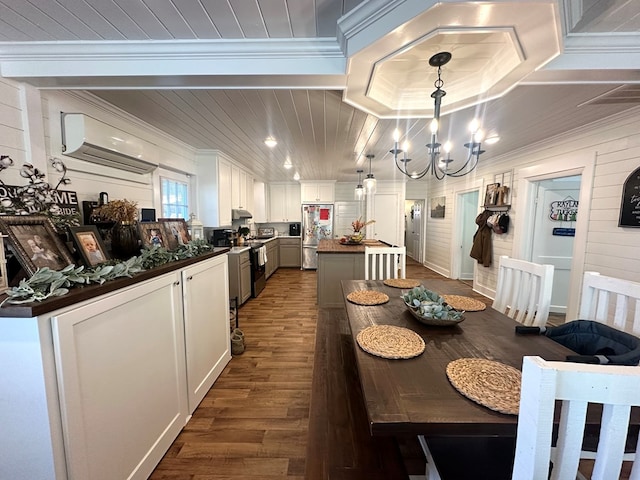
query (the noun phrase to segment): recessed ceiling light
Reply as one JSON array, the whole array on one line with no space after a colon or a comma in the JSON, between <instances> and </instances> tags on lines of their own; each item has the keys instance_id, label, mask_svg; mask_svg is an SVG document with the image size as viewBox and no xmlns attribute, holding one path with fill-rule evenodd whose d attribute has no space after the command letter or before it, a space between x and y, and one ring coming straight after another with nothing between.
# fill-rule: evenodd
<instances>
[{"instance_id":1,"label":"recessed ceiling light","mask_svg":"<svg viewBox=\"0 0 640 480\"><path fill-rule=\"evenodd\" d=\"M285 169L291 169L293 165L289 157L287 157L283 165Z\"/></svg>"},{"instance_id":2,"label":"recessed ceiling light","mask_svg":"<svg viewBox=\"0 0 640 480\"><path fill-rule=\"evenodd\" d=\"M264 141L265 145L266 145L270 148L274 148L277 144L277 142L275 138L271 136L268 136Z\"/></svg>"},{"instance_id":3,"label":"recessed ceiling light","mask_svg":"<svg viewBox=\"0 0 640 480\"><path fill-rule=\"evenodd\" d=\"M501 138L497 135L492 135L494 136L490 136L484 139L484 142L489 145L497 143L500 139Z\"/></svg>"},{"instance_id":4,"label":"recessed ceiling light","mask_svg":"<svg viewBox=\"0 0 640 480\"><path fill-rule=\"evenodd\" d=\"M300 180L300 176L298 172L296 171L293 177L294 180L296 181Z\"/></svg>"}]
</instances>

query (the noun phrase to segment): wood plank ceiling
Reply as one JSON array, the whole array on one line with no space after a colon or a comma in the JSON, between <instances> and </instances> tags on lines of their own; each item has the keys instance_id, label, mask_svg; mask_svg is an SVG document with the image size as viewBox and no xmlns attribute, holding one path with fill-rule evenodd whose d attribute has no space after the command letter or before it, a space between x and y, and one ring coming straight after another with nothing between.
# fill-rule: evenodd
<instances>
[{"instance_id":1,"label":"wood plank ceiling","mask_svg":"<svg viewBox=\"0 0 640 480\"><path fill-rule=\"evenodd\" d=\"M35 47L39 53L64 45L93 46L105 45L110 48L156 44L182 47L206 42L233 47L227 58L219 57L221 64L235 57L236 67L214 77L202 76L197 87L187 81L179 88L180 75L163 72L169 88L160 81L134 89L122 70L98 79L80 73L55 80L34 75L14 78L45 88L84 89L196 148L221 150L266 181L288 181L296 170L303 179L330 179L355 182L366 152L375 154L374 171L378 179L399 178L390 154L392 130L398 126L411 134L417 158L425 154L426 119L381 119L342 101L347 70L340 75L286 75L260 76L244 74L252 61L241 62L243 41L268 51L275 42L284 41L290 50L309 40L326 40L338 46L338 23L346 14L375 5L399 9L404 1L316 0L169 0L162 2L143 0L0 0L0 68L25 48ZM560 69L548 70L514 88L510 93L481 105L485 126L499 132L502 141L486 150L483 161L637 106L638 97L602 104L589 103L624 87L625 82L611 78L594 82L589 69L584 71L580 81L557 78L552 81L535 81L545 75L557 75ZM573 32L580 35L611 33L640 39L640 4L635 0L586 0L581 2L582 12L564 12ZM441 130L461 131L477 109L471 108L446 116ZM299 70L324 68L325 57L319 55L316 61L300 57ZM262 140L272 134L279 142L273 150L266 148ZM295 168L290 171L282 166L288 157ZM640 43L630 53L639 55ZM200 60L195 56L190 59L196 65ZM640 77L635 69L637 84Z\"/></svg>"}]
</instances>

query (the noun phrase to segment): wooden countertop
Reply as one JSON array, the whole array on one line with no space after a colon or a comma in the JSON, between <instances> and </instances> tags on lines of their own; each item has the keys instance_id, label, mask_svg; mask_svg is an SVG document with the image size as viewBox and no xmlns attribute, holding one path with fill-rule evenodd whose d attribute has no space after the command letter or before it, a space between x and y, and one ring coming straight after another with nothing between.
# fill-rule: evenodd
<instances>
[{"instance_id":1,"label":"wooden countertop","mask_svg":"<svg viewBox=\"0 0 640 480\"><path fill-rule=\"evenodd\" d=\"M388 245L376 240L364 240L365 243L351 245L353 244L341 244L338 239L321 239L318 245L317 252L318 254L325 253L365 253L365 246L383 247Z\"/></svg>"},{"instance_id":2,"label":"wooden countertop","mask_svg":"<svg viewBox=\"0 0 640 480\"><path fill-rule=\"evenodd\" d=\"M122 277L106 282L102 285L94 284L71 288L66 295L51 298L41 302L34 302L23 304L4 304L0 309L0 317L21 317L28 318L38 316L46 313L55 310L132 285L178 269L184 268L188 266L216 256L228 253L230 249L226 247L217 247L211 252L195 257L168 263L152 269L141 272L131 277ZM5 299L7 295L1 294L0 302Z\"/></svg>"}]
</instances>

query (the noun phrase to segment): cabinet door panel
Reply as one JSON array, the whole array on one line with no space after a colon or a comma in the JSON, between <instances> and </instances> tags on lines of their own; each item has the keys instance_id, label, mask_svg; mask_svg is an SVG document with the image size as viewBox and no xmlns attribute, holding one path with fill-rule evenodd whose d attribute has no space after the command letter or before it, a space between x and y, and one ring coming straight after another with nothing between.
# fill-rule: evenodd
<instances>
[{"instance_id":1,"label":"cabinet door panel","mask_svg":"<svg viewBox=\"0 0 640 480\"><path fill-rule=\"evenodd\" d=\"M229 291L227 285L228 269L226 256L219 256L183 270L182 275L183 282L184 322L187 366L187 384L189 400L189 412L192 413L206 394L231 358L230 351L228 308Z\"/></svg>"},{"instance_id":2,"label":"cabinet door panel","mask_svg":"<svg viewBox=\"0 0 640 480\"><path fill-rule=\"evenodd\" d=\"M146 479L186 423L187 409L184 341L182 319L181 291L178 273L171 273L53 317L52 323L67 464L70 478L101 480L110 480L115 478Z\"/></svg>"},{"instance_id":3,"label":"cabinet door panel","mask_svg":"<svg viewBox=\"0 0 640 480\"><path fill-rule=\"evenodd\" d=\"M226 226L232 224L232 200L231 185L232 173L230 164L219 160L218 167L218 178L219 226Z\"/></svg>"}]
</instances>

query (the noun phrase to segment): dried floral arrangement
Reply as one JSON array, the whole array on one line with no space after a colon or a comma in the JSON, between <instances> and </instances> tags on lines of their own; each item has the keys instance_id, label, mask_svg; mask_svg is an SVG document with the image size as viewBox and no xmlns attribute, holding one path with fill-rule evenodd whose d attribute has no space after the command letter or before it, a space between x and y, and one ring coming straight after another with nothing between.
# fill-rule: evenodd
<instances>
[{"instance_id":1,"label":"dried floral arrangement","mask_svg":"<svg viewBox=\"0 0 640 480\"><path fill-rule=\"evenodd\" d=\"M120 200L112 200L105 204L100 206L93 210L93 214L108 221L124 223L131 223L137 221L138 215L137 202L124 199Z\"/></svg>"},{"instance_id":2,"label":"dried floral arrangement","mask_svg":"<svg viewBox=\"0 0 640 480\"><path fill-rule=\"evenodd\" d=\"M370 220L366 222L362 222L361 217L356 220L352 222L352 227L354 232L356 233L360 232L363 228L373 223L375 223L375 220Z\"/></svg>"},{"instance_id":3,"label":"dried floral arrangement","mask_svg":"<svg viewBox=\"0 0 640 480\"><path fill-rule=\"evenodd\" d=\"M20 170L20 176L28 180L28 184L17 188L13 194L6 194L0 197L0 214L17 215L27 215L34 214L47 216L53 223L57 233L66 233L67 226L80 226L80 214L63 214L57 202L58 187L70 184L71 180L67 178L67 168L61 160L52 157L51 164L55 171L63 175L54 187L44 180L46 175L29 163L25 163ZM0 173L14 164L13 160L7 155L0 155ZM0 178L0 185L6 185Z\"/></svg>"},{"instance_id":4,"label":"dried floral arrangement","mask_svg":"<svg viewBox=\"0 0 640 480\"><path fill-rule=\"evenodd\" d=\"M131 277L137 273L175 261L198 256L211 251L214 247L202 238L179 246L177 250L169 252L163 247L154 246L143 250L140 255L123 262L101 264L93 268L86 269L81 266L70 265L58 272L47 268L38 269L30 278L21 280L18 285L10 288L6 291L7 298L1 303L20 304L34 302L40 302L51 297L62 296L68 293L70 288L94 283L101 284L120 277Z\"/></svg>"}]
</instances>

